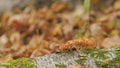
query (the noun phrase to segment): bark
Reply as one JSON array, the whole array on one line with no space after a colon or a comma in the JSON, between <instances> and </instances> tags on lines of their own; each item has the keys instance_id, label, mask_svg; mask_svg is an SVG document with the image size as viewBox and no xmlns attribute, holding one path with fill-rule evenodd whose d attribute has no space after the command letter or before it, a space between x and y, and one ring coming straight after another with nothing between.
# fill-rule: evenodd
<instances>
[{"instance_id":1,"label":"bark","mask_svg":"<svg viewBox=\"0 0 120 68\"><path fill-rule=\"evenodd\" d=\"M71 68L73 64L76 64L76 61L79 57L82 52L80 51L71 51L73 52L59 53L57 55L57 53L46 55L41 57L37 57L35 60L35 64L37 68L56 68L55 64L58 64L63 63L66 67L64 68ZM101 68L97 66L93 58L89 55L88 54L87 59L84 64L85 65L84 68ZM108 54L107 52L107 56L110 58L108 59L112 59L115 58L115 54L114 54L110 52ZM111 49L107 49L108 51L115 50L117 50L113 48Z\"/></svg>"}]
</instances>

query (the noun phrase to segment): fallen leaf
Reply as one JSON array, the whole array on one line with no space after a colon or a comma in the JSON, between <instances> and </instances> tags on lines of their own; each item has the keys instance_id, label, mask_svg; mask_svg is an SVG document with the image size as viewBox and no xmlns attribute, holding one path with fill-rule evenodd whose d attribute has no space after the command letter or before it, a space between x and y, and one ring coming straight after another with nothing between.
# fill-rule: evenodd
<instances>
[{"instance_id":1,"label":"fallen leaf","mask_svg":"<svg viewBox=\"0 0 120 68\"><path fill-rule=\"evenodd\" d=\"M119 10L120 8L120 0L116 0L113 6L115 10Z\"/></svg>"},{"instance_id":2,"label":"fallen leaf","mask_svg":"<svg viewBox=\"0 0 120 68\"><path fill-rule=\"evenodd\" d=\"M102 43L101 47L104 48L110 48L115 46L119 46L120 44L120 39L119 35L116 35L110 38L105 38Z\"/></svg>"}]
</instances>

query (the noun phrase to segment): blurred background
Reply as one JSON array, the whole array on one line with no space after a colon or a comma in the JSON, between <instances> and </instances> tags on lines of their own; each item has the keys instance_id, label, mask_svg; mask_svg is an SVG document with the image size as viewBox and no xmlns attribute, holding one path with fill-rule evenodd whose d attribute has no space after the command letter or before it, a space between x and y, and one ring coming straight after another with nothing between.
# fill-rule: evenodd
<instances>
[{"instance_id":1,"label":"blurred background","mask_svg":"<svg viewBox=\"0 0 120 68\"><path fill-rule=\"evenodd\" d=\"M0 0L0 62L2 62L18 58L23 57L30 57L43 56L43 55L52 53L57 51L58 47L57 43L58 44L61 44L66 42L67 41L75 38L75 34L77 34L79 30L84 23L84 22L88 21L88 14L85 14L84 11L83 4L83 0L78 0L76 1L72 0ZM78 23L81 22L83 23Z\"/></svg>"},{"instance_id":2,"label":"blurred background","mask_svg":"<svg viewBox=\"0 0 120 68\"><path fill-rule=\"evenodd\" d=\"M58 45L62 44L68 41L69 40L78 39L82 37L91 38L95 39L96 41L96 47L99 48L109 48L111 47L120 45L120 0L91 0L90 7L89 5L90 10L86 12L85 13L84 2L85 0L35 0L0 0L0 62L3 62L11 60L22 57L31 57L42 56L48 54L53 53L58 51Z\"/></svg>"}]
</instances>

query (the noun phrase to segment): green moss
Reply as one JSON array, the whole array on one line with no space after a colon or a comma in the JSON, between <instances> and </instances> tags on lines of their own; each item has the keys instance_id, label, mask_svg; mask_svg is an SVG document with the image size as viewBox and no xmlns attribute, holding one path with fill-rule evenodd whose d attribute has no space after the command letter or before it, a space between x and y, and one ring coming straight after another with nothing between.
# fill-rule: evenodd
<instances>
[{"instance_id":1,"label":"green moss","mask_svg":"<svg viewBox=\"0 0 120 68\"><path fill-rule=\"evenodd\" d=\"M33 59L27 58L20 58L18 59L6 62L1 64L1 66L3 66L7 68L35 68L34 64L33 63Z\"/></svg>"},{"instance_id":2,"label":"green moss","mask_svg":"<svg viewBox=\"0 0 120 68\"><path fill-rule=\"evenodd\" d=\"M75 61L77 62L77 63L81 65L84 65L85 60L86 62L86 57L81 57Z\"/></svg>"},{"instance_id":3,"label":"green moss","mask_svg":"<svg viewBox=\"0 0 120 68\"><path fill-rule=\"evenodd\" d=\"M85 66L84 64L87 59L88 55L92 58L94 59L96 65L101 68L120 68L120 47L116 47L110 50L104 49L87 49L80 51L85 55L87 56L79 56L77 60L75 60L77 63L82 65ZM113 53L115 56L116 57L111 60L107 54L110 54L108 53Z\"/></svg>"},{"instance_id":4,"label":"green moss","mask_svg":"<svg viewBox=\"0 0 120 68\"><path fill-rule=\"evenodd\" d=\"M55 64L56 68L66 68L65 64L61 63L59 64Z\"/></svg>"},{"instance_id":5,"label":"green moss","mask_svg":"<svg viewBox=\"0 0 120 68\"><path fill-rule=\"evenodd\" d=\"M91 57L94 58L96 65L101 68L112 68L110 67L116 68L120 68L120 52L119 47L117 48L113 48L115 49L108 51L110 50L106 50L100 49L97 51L91 54ZM113 53L116 57L111 60L106 54L110 53L109 52ZM107 60L107 63L106 63L103 61Z\"/></svg>"},{"instance_id":6,"label":"green moss","mask_svg":"<svg viewBox=\"0 0 120 68\"><path fill-rule=\"evenodd\" d=\"M116 50L112 52L117 56L115 58L109 61L109 66L114 66L116 68L120 68L120 50Z\"/></svg>"}]
</instances>

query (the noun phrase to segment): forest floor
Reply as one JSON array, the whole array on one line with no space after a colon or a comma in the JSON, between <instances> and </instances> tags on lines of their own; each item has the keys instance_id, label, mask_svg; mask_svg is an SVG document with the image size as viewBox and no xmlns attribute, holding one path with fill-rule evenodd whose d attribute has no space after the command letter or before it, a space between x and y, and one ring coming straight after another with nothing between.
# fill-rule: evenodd
<instances>
[{"instance_id":1,"label":"forest floor","mask_svg":"<svg viewBox=\"0 0 120 68\"><path fill-rule=\"evenodd\" d=\"M32 58L37 56L41 56L59 51L59 49L58 47L63 45L64 44L65 44L70 40L74 42L75 39L79 39L84 38L96 40L95 41L94 45L95 43L96 48L109 48L117 46L120 46L120 0L116 0L114 3L107 7L101 6L100 5L99 10L96 10L91 7L90 13L84 13L84 7L81 5L75 5L75 7L71 9L69 5L66 3L59 3L57 2L53 4L50 6L45 6L41 8L37 8L37 10L32 4L28 4L24 9L18 8L16 8L10 12L3 12L0 17L0 62L4 62L18 58L24 57L28 57ZM92 3L97 4L97 0Z\"/></svg>"}]
</instances>

